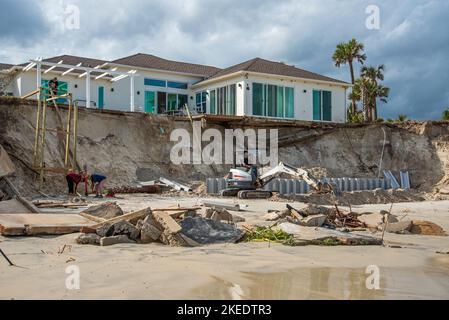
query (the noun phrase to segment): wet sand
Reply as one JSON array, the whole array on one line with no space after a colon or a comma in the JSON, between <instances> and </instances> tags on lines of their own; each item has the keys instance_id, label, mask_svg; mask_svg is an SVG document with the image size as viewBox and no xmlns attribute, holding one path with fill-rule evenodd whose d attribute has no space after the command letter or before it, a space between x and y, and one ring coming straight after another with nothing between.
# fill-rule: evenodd
<instances>
[{"instance_id":1,"label":"wet sand","mask_svg":"<svg viewBox=\"0 0 449 320\"><path fill-rule=\"evenodd\" d=\"M320 247L316 246L292 247L266 243L221 244L194 248L173 248L158 244L141 245L123 244L110 247L80 246L74 242L77 234L57 237L21 238L0 238L0 246L14 263L22 268L9 267L4 259L0 258L0 299L394 299L449 299L449 255L435 253L449 251L449 237L386 234L387 244L402 248L377 246L343 247ZM425 219L440 224L445 230L449 231L449 201L395 204L392 212L400 216L406 214L411 219ZM117 202L127 211L147 206L161 207L175 204L192 205L200 199L153 196L149 197L131 196ZM248 211L237 213L246 218L249 223L258 222L267 209L285 208L285 202L249 201L238 202L248 204ZM80 271L80 290L70 290L66 288L67 266L78 266ZM366 289L366 279L371 275L365 272L370 264L379 267L380 277L379 290ZM352 209L360 212L384 209L389 205L366 205ZM64 244L70 245L61 255L57 253ZM299 208L305 204L294 203Z\"/></svg>"}]
</instances>

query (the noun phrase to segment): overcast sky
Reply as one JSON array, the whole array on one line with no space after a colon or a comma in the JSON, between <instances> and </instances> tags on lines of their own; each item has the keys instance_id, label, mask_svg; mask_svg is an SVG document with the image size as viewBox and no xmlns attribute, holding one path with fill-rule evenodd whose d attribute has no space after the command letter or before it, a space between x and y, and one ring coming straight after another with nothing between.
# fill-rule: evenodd
<instances>
[{"instance_id":1,"label":"overcast sky","mask_svg":"<svg viewBox=\"0 0 449 320\"><path fill-rule=\"evenodd\" d=\"M443 110L449 106L449 1L391 0L378 1L348 0L303 0L168 0L164 1L122 0L43 0L0 0L1 5L0 18L0 63L21 63L38 56L48 57L67 54L110 60L140 52L152 54L169 59L225 67L256 57L285 62L301 68L343 80L350 81L348 66L336 68L331 59L336 44L354 37L365 45L368 65L386 64L385 84L391 88L390 102L380 105L380 117L395 117L402 112L413 119L439 119ZM366 25L367 16L366 7L375 4L380 10L380 29L370 29ZM72 15L73 4L80 9L79 29Z\"/></svg>"}]
</instances>

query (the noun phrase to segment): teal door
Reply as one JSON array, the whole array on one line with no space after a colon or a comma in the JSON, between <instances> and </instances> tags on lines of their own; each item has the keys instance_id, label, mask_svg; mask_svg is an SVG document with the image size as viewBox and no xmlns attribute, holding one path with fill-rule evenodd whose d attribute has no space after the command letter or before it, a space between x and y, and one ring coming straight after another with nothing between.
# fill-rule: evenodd
<instances>
[{"instance_id":1,"label":"teal door","mask_svg":"<svg viewBox=\"0 0 449 320\"><path fill-rule=\"evenodd\" d=\"M326 121L332 121L332 111L331 92L329 91L322 91L323 103L323 107L322 105L323 111L323 120Z\"/></svg>"},{"instance_id":2,"label":"teal door","mask_svg":"<svg viewBox=\"0 0 449 320\"><path fill-rule=\"evenodd\" d=\"M148 113L155 113L155 92L153 91L145 91L145 112Z\"/></svg>"},{"instance_id":3,"label":"teal door","mask_svg":"<svg viewBox=\"0 0 449 320\"><path fill-rule=\"evenodd\" d=\"M98 107L99 109L103 109L104 107L104 88L105 87L102 86L98 87Z\"/></svg>"},{"instance_id":4,"label":"teal door","mask_svg":"<svg viewBox=\"0 0 449 320\"><path fill-rule=\"evenodd\" d=\"M321 120L321 91L317 90L313 90L313 120Z\"/></svg>"}]
</instances>

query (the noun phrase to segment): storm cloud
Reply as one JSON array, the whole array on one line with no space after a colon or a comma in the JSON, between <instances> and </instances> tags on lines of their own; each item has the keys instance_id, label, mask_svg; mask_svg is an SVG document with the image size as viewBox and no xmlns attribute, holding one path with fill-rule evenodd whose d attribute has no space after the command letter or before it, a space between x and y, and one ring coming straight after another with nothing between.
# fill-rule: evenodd
<instances>
[{"instance_id":1,"label":"storm cloud","mask_svg":"<svg viewBox=\"0 0 449 320\"><path fill-rule=\"evenodd\" d=\"M180 1L98 0L35 1L27 0L2 0L2 10L0 14L0 63L21 63L37 56L49 57L64 54L70 54L105 59L114 59L140 52L152 54L169 59L224 67L256 57L285 62L292 65L350 82L349 71L346 65L336 69L331 59L336 44L354 37L365 44L368 65L386 64L385 84L392 89L388 104L380 104L380 117L393 118L402 113L413 119L438 119L444 109L449 108L449 1L371 1L349 0L345 1L329 0L320 1L304 0L277 1L261 0L184 0ZM377 5L380 10L380 30L369 30L365 24L368 15L365 11L368 5ZM80 28L70 29L65 24L68 18L67 7L74 5L80 10Z\"/></svg>"}]
</instances>

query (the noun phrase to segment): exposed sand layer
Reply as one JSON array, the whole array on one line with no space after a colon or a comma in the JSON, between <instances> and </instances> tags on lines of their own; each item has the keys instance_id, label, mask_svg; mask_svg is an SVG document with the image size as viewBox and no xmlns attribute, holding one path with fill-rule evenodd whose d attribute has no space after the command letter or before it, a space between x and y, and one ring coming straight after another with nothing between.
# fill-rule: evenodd
<instances>
[{"instance_id":1,"label":"exposed sand layer","mask_svg":"<svg viewBox=\"0 0 449 320\"><path fill-rule=\"evenodd\" d=\"M449 255L435 253L449 251L449 237L387 234L386 238L388 246L352 247L290 247L266 243L249 243L212 245L194 248L178 248L155 244L142 245L122 244L109 247L83 246L75 243L76 234L57 237L25 238L0 238L0 247L18 267L9 267L5 260L0 257L0 299L206 299L390 299L449 298ZM400 216L407 215L407 219L430 220L449 232L449 201L394 204L392 213ZM126 212L148 206L162 207L179 203L182 207L200 203L201 199L134 195L116 201ZM263 223L260 218L270 209L282 209L286 204L259 200L238 201L248 205L248 210L237 214L246 218L247 223ZM80 270L80 290L69 290L65 287L67 266L78 266ZM380 290L367 290L365 283L368 276L366 270L369 265L378 265L380 272ZM354 206L353 210L361 212L389 209L389 205L372 205ZM64 244L69 245L61 255L57 253ZM219 199L220 202L235 203L234 199ZM306 204L290 203L299 209Z\"/></svg>"}]
</instances>

